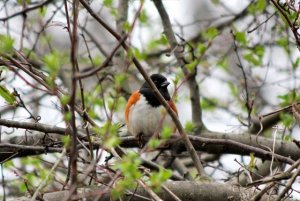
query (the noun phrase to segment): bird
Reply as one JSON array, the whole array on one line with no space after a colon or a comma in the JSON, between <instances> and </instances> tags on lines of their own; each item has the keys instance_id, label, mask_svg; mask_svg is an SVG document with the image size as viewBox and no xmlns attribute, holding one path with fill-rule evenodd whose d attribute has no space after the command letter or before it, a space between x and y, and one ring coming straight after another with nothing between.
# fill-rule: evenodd
<instances>
[{"instance_id":1,"label":"bird","mask_svg":"<svg viewBox=\"0 0 300 201\"><path fill-rule=\"evenodd\" d=\"M163 127L167 126L176 131L176 127L171 117L156 96L153 90L146 81L139 90L133 92L129 98L126 105L125 112L125 117L126 123L129 133L139 138L146 137L150 137L155 134L159 135ZM168 89L170 83L164 75L158 74L152 74L150 77L153 82L170 107L176 114L178 116L177 108L170 95Z\"/></svg>"}]
</instances>

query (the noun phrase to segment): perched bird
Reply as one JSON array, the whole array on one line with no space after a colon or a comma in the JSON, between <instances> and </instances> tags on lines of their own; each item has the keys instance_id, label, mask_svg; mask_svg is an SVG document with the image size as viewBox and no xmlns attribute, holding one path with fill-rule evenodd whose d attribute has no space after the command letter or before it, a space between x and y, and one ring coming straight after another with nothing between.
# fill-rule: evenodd
<instances>
[{"instance_id":1,"label":"perched bird","mask_svg":"<svg viewBox=\"0 0 300 201\"><path fill-rule=\"evenodd\" d=\"M176 130L176 126L164 107L157 98L150 86L146 81L140 89L132 93L132 94L128 100L126 107L125 114L126 123L128 128L128 131L135 136L139 137L144 136L150 137L154 134L159 133L164 126L167 126L175 130ZM163 75L157 74L152 74L150 77L154 83L161 94L168 103L175 113L177 114L177 110L176 106L172 100L169 93L167 88L170 83L167 80Z\"/></svg>"}]
</instances>

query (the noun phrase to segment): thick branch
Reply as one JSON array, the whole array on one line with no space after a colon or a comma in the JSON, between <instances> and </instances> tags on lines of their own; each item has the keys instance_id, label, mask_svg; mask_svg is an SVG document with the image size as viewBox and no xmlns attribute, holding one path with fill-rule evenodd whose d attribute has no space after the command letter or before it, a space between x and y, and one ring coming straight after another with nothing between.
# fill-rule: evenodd
<instances>
[{"instance_id":1,"label":"thick branch","mask_svg":"<svg viewBox=\"0 0 300 201\"><path fill-rule=\"evenodd\" d=\"M0 119L0 125L8 127L19 128L26 129L43 132L45 133L49 133L62 134L62 135L66 134L66 129L61 127L53 126L45 124L39 123L26 122L16 121L10 120Z\"/></svg>"},{"instance_id":2,"label":"thick branch","mask_svg":"<svg viewBox=\"0 0 300 201\"><path fill-rule=\"evenodd\" d=\"M196 68L193 73L190 73L185 67L186 62L185 62L184 58L183 53L176 40L168 14L165 9L163 4L161 0L155 0L153 1L160 15L164 29L164 32L168 40L172 50L173 51L179 65L182 69L185 75L188 79L187 80L189 86L191 103L192 118L193 122L198 129L201 130L203 126L202 117L202 113L200 105L200 96L199 87L196 80L196 72L197 74Z\"/></svg>"},{"instance_id":3,"label":"thick branch","mask_svg":"<svg viewBox=\"0 0 300 201\"><path fill-rule=\"evenodd\" d=\"M214 201L227 200L234 201L249 200L256 192L251 189L246 189L226 184L212 183L206 183L183 181L170 181L165 183L166 187L182 200L199 201L197 200ZM89 201L90 200L94 200L95 196L103 193L103 189L100 188L96 189L80 189L81 192L78 197L74 197L73 199L84 198ZM128 193L124 196L124 201L127 198L131 198L130 201L140 201L142 196L148 198L150 198L148 193L141 187L140 187L135 191L135 195L132 196L132 192ZM60 191L58 192L48 193L44 195L43 199L50 201L59 200L63 200L67 197L68 193L67 191ZM158 196L165 201L173 201L174 198L162 190L158 192ZM110 191L101 197L101 201L111 200ZM265 196L260 200L262 201L271 200L275 199L271 196Z\"/></svg>"}]
</instances>

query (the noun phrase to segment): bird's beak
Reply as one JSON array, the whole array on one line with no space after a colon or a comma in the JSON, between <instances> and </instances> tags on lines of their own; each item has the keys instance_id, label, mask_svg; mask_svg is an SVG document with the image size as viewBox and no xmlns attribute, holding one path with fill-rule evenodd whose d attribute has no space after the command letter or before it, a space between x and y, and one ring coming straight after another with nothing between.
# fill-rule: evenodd
<instances>
[{"instance_id":1,"label":"bird's beak","mask_svg":"<svg viewBox=\"0 0 300 201\"><path fill-rule=\"evenodd\" d=\"M161 84L161 87L167 87L170 83L171 82L165 81Z\"/></svg>"}]
</instances>

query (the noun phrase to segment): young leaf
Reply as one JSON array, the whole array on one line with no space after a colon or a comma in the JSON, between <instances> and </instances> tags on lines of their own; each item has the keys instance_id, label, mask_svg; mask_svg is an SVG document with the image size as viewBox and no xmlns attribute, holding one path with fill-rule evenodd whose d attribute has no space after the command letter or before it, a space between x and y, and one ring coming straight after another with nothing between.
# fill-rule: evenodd
<instances>
[{"instance_id":1,"label":"young leaf","mask_svg":"<svg viewBox=\"0 0 300 201\"><path fill-rule=\"evenodd\" d=\"M14 43L14 39L9 36L0 34L0 52L2 53L6 53L8 54L12 52L13 50Z\"/></svg>"},{"instance_id":2,"label":"young leaf","mask_svg":"<svg viewBox=\"0 0 300 201\"><path fill-rule=\"evenodd\" d=\"M13 105L15 103L16 99L15 95L8 90L5 86L1 85L0 86L0 95L8 104Z\"/></svg>"}]
</instances>

